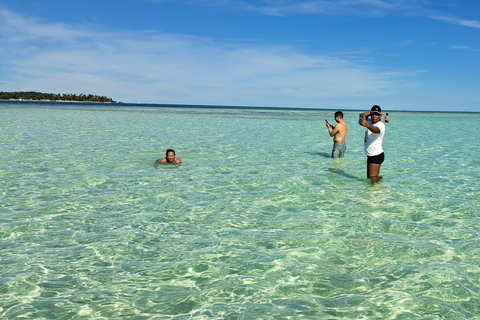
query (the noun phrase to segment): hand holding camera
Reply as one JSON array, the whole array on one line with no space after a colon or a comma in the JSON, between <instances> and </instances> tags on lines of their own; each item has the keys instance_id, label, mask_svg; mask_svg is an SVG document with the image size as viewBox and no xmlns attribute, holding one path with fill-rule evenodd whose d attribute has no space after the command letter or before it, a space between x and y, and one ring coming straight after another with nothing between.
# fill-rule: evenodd
<instances>
[{"instance_id":1,"label":"hand holding camera","mask_svg":"<svg viewBox=\"0 0 480 320\"><path fill-rule=\"evenodd\" d=\"M360 113L359 115L359 119L358 123L363 126L365 126L364 123L365 122L366 122L365 118L364 113Z\"/></svg>"}]
</instances>

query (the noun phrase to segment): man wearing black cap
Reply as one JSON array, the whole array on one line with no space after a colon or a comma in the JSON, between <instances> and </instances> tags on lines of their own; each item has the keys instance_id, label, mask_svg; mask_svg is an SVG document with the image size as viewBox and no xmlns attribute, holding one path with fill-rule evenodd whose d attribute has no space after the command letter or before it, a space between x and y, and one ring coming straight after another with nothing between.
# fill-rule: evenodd
<instances>
[{"instance_id":1,"label":"man wearing black cap","mask_svg":"<svg viewBox=\"0 0 480 320\"><path fill-rule=\"evenodd\" d=\"M363 117L360 117L359 124L367 128L365 134L364 147L367 158L367 176L373 184L382 179L380 175L380 167L384 160L384 153L382 145L385 130L385 126L381 121L382 114L381 109L378 105L374 105L371 109L371 111L363 113Z\"/></svg>"}]
</instances>

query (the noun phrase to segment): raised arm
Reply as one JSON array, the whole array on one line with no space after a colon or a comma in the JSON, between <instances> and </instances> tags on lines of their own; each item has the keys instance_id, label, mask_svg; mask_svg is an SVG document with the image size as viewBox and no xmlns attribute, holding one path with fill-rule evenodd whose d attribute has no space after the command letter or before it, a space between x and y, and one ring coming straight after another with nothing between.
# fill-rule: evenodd
<instances>
[{"instance_id":1,"label":"raised arm","mask_svg":"<svg viewBox=\"0 0 480 320\"><path fill-rule=\"evenodd\" d=\"M359 120L359 124L365 127L372 132L377 134L381 132L380 128L379 128L368 123L367 116L370 116L370 112L365 112L364 114L364 118L362 119L361 117Z\"/></svg>"}]
</instances>

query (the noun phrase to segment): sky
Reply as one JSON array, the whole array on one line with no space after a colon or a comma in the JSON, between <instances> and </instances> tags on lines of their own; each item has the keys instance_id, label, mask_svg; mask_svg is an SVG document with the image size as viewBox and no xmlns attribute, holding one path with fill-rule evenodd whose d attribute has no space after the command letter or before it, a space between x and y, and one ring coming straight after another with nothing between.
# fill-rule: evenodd
<instances>
[{"instance_id":1,"label":"sky","mask_svg":"<svg viewBox=\"0 0 480 320\"><path fill-rule=\"evenodd\" d=\"M477 0L118 0L114 1L96 0L69 1L61 0L0 0L0 91L33 91L49 93L90 94L104 96L126 103L145 103L309 108L348 110L368 109L376 103L385 110L480 112L480 7Z\"/></svg>"}]
</instances>

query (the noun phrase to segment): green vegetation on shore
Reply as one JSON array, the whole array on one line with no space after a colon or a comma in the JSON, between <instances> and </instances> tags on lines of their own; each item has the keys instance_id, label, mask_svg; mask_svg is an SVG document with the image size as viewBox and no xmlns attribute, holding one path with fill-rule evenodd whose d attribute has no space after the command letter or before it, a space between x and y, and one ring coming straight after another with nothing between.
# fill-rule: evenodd
<instances>
[{"instance_id":1,"label":"green vegetation on shore","mask_svg":"<svg viewBox=\"0 0 480 320\"><path fill-rule=\"evenodd\" d=\"M104 96L100 96L89 94L88 95L81 93L80 95L74 94L62 94L44 93L29 91L31 92L6 92L0 91L0 100L21 100L44 101L58 101L81 102L92 102L113 103L117 102L113 100Z\"/></svg>"}]
</instances>

